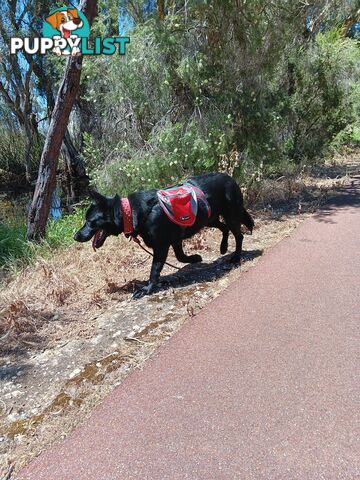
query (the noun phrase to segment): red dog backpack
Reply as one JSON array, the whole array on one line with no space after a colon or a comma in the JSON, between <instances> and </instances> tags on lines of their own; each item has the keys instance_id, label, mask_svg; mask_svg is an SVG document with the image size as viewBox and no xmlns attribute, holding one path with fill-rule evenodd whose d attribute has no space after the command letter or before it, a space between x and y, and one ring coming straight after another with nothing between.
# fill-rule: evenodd
<instances>
[{"instance_id":1,"label":"red dog backpack","mask_svg":"<svg viewBox=\"0 0 360 480\"><path fill-rule=\"evenodd\" d=\"M198 200L203 201L207 209L209 218L211 215L211 208L202 190L192 185L185 183L183 185L169 188L164 190L159 190L157 194L160 205L168 218L174 223L183 227L191 227L195 222L198 209Z\"/></svg>"}]
</instances>

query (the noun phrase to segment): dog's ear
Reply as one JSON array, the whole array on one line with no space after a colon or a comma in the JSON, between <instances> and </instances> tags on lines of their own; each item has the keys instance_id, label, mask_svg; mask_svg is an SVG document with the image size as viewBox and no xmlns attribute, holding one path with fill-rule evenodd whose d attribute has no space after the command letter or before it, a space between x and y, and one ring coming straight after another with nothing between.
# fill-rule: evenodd
<instances>
[{"instance_id":1,"label":"dog's ear","mask_svg":"<svg viewBox=\"0 0 360 480\"><path fill-rule=\"evenodd\" d=\"M51 15L46 18L46 22L48 22L54 29L58 30L60 25L60 20L61 12L55 12L55 13Z\"/></svg>"},{"instance_id":2,"label":"dog's ear","mask_svg":"<svg viewBox=\"0 0 360 480\"><path fill-rule=\"evenodd\" d=\"M68 14L71 14L73 18L79 18L79 15L77 10L75 9L69 9L67 10Z\"/></svg>"},{"instance_id":3,"label":"dog's ear","mask_svg":"<svg viewBox=\"0 0 360 480\"><path fill-rule=\"evenodd\" d=\"M102 204L106 204L107 202L107 201L106 197L102 195L94 189L89 189L89 195L93 201L97 204L101 205Z\"/></svg>"}]
</instances>

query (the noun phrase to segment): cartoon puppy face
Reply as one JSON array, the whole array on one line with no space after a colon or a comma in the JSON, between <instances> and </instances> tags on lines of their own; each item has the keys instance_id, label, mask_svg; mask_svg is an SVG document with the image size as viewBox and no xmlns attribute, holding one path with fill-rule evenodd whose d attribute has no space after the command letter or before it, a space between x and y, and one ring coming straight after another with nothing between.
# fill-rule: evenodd
<instances>
[{"instance_id":1,"label":"cartoon puppy face","mask_svg":"<svg viewBox=\"0 0 360 480\"><path fill-rule=\"evenodd\" d=\"M79 17L77 9L69 9L66 11L58 11L46 18L46 20L52 27L60 32L64 38L69 38L73 31L83 26L83 22Z\"/></svg>"}]
</instances>

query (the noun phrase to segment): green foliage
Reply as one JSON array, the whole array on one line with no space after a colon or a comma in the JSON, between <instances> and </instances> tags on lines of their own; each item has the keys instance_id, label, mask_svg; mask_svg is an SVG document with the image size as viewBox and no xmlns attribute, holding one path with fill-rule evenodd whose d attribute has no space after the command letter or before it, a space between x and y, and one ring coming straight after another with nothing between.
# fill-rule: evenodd
<instances>
[{"instance_id":1,"label":"green foliage","mask_svg":"<svg viewBox=\"0 0 360 480\"><path fill-rule=\"evenodd\" d=\"M26 241L26 220L23 214L16 212L15 215L0 221L0 268L10 269L15 270L30 263L39 256L46 257L50 255L55 248L66 247L74 243L73 237L75 232L82 226L84 217L84 208L78 208L71 215L66 215L57 221L49 221L47 231L46 240L41 244L34 244Z\"/></svg>"},{"instance_id":2,"label":"green foliage","mask_svg":"<svg viewBox=\"0 0 360 480\"><path fill-rule=\"evenodd\" d=\"M290 146L286 154L297 159L304 157L313 157L321 154L334 138L344 138L345 132L349 130L358 117L360 105L357 80L360 73L360 53L355 41L343 38L340 30L334 29L317 35L316 42L307 49L301 48L296 53L296 68L297 88L296 92L290 99L290 110L293 117L293 127Z\"/></svg>"},{"instance_id":3,"label":"green foliage","mask_svg":"<svg viewBox=\"0 0 360 480\"><path fill-rule=\"evenodd\" d=\"M14 131L9 128L4 127L0 129L0 182L7 183L6 179L14 175L24 176L25 172L25 165L24 160L28 146L27 141L23 132ZM32 170L34 171L38 168L40 155L42 147L42 138L34 138L30 151L30 162Z\"/></svg>"},{"instance_id":4,"label":"green foliage","mask_svg":"<svg viewBox=\"0 0 360 480\"><path fill-rule=\"evenodd\" d=\"M355 41L344 37L337 24L342 21L340 13L327 18L319 3L317 21L333 22L335 26L308 38L303 34L308 10L302 5L284 0L276 3L263 0L236 2L219 0L211 3L199 1L187 2L186 16L183 9L170 8L164 21L160 22L155 15L145 20L141 18L131 34L131 43L125 57L85 59L86 86L84 100L90 103L93 121L96 126L85 133L83 154L94 182L103 192L124 194L134 190L162 186L179 181L189 175L218 169L223 159L235 152L239 159L233 173L241 179L255 172L271 172L277 165L296 162L321 155L333 143L344 141L358 131L355 125L360 103L356 82L359 72L359 50Z\"/></svg>"},{"instance_id":5,"label":"green foliage","mask_svg":"<svg viewBox=\"0 0 360 480\"><path fill-rule=\"evenodd\" d=\"M0 128L0 169L6 172L11 172L15 174L21 174L24 170L24 159L26 146L25 145L25 139L23 135L13 131L7 128Z\"/></svg>"},{"instance_id":6,"label":"green foliage","mask_svg":"<svg viewBox=\"0 0 360 480\"><path fill-rule=\"evenodd\" d=\"M46 238L47 248L55 248L64 246L68 246L74 243L73 237L77 230L83 225L84 221L84 208L78 208L71 214L65 215L60 219L56 221L49 221L49 222L46 234Z\"/></svg>"},{"instance_id":7,"label":"green foliage","mask_svg":"<svg viewBox=\"0 0 360 480\"><path fill-rule=\"evenodd\" d=\"M160 128L152 131L147 142L148 148L135 150L128 161L121 158L115 159L105 166L93 171L93 178L101 190L110 194L117 192L125 194L132 190L137 190L143 188L158 188L167 184L174 184L192 174L199 174L211 170L216 170L219 158L229 151L234 132L229 127L230 120L229 116L222 115L216 114L202 122L198 119L193 119L185 125L180 122L173 123L168 122Z\"/></svg>"}]
</instances>

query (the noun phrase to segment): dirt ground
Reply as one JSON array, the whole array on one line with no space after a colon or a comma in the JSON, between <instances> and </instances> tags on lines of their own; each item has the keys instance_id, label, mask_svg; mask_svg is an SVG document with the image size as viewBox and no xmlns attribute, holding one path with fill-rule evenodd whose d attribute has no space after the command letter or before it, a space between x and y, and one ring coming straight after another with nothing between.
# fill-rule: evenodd
<instances>
[{"instance_id":1,"label":"dirt ground","mask_svg":"<svg viewBox=\"0 0 360 480\"><path fill-rule=\"evenodd\" d=\"M168 266L164 268L161 288L157 293L137 301L131 301L131 294L138 285L147 280L152 259L132 242L128 242L124 237L108 239L103 249L93 253L89 244L83 245L77 244L66 250L59 251L49 260L40 259L15 278L2 280L0 299L0 479L13 468L15 472L55 441L65 436L88 417L95 406L134 368L140 368L159 346L174 334L185 321L193 321L192 317L207 303L222 292L232 281L254 266L269 249L295 229L299 224L340 187L351 182L351 174L360 173L360 160L358 151L314 169L302 172L295 178L281 178L263 181L251 200L258 207L252 211L256 222L256 228L252 236L245 236L243 261L240 268L231 268L227 256L219 256L220 232L211 229L205 230L187 242L185 252L201 252L203 263L195 265L181 265L171 253L168 260L181 268L177 271ZM228 252L233 251L234 243L231 239Z\"/></svg>"}]
</instances>

